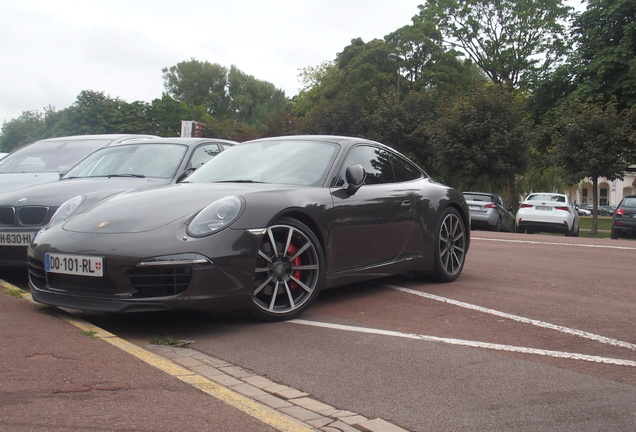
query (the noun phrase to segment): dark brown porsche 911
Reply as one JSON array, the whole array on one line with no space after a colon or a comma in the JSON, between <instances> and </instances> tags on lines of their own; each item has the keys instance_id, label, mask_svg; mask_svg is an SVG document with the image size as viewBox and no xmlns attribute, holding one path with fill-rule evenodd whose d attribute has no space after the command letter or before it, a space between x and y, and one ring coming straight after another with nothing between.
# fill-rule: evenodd
<instances>
[{"instance_id":1,"label":"dark brown porsche 911","mask_svg":"<svg viewBox=\"0 0 636 432\"><path fill-rule=\"evenodd\" d=\"M455 280L462 272L470 240L469 212L462 194L429 178L421 169L390 147L365 139L330 136L291 136L255 140L232 147L217 156L182 183L150 190L126 192L108 196L100 192L76 196L62 205L47 227L38 234L28 252L29 278L33 298L38 302L79 309L117 312L180 309L245 310L261 320L280 320L296 317L305 310L323 289L404 272L427 275L445 283Z\"/></svg>"}]
</instances>

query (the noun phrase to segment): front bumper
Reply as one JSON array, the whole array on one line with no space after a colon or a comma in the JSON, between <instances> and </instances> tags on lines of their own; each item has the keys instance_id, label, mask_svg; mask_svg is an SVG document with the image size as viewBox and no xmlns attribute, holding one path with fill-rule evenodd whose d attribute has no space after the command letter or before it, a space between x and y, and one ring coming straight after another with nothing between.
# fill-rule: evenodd
<instances>
[{"instance_id":1,"label":"front bumper","mask_svg":"<svg viewBox=\"0 0 636 432\"><path fill-rule=\"evenodd\" d=\"M28 252L29 286L35 301L56 306L107 312L131 312L187 309L196 310L235 311L248 309L252 303L256 254L261 238L246 231L227 229L208 237L184 240L183 236L175 236L174 226L169 236L167 227L150 233L120 234L83 234L57 230L39 235ZM44 257L47 252L99 256L104 259L104 276L96 277L46 272L44 265ZM138 265L143 260L151 257L186 253L195 253L211 258L211 262L200 264L177 263L147 266Z\"/></svg>"}]
</instances>

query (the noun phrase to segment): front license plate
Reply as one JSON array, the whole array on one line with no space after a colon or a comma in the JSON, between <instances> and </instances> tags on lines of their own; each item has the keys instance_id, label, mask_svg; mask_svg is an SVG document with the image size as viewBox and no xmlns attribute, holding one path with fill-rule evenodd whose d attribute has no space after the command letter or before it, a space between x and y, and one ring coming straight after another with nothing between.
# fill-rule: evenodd
<instances>
[{"instance_id":1,"label":"front license plate","mask_svg":"<svg viewBox=\"0 0 636 432\"><path fill-rule=\"evenodd\" d=\"M74 275L97 277L103 277L103 257L47 253L45 256L45 271L53 273L58 273Z\"/></svg>"},{"instance_id":2,"label":"front license plate","mask_svg":"<svg viewBox=\"0 0 636 432\"><path fill-rule=\"evenodd\" d=\"M552 209L552 207L548 206L536 206L536 210L547 211L551 211Z\"/></svg>"},{"instance_id":3,"label":"front license plate","mask_svg":"<svg viewBox=\"0 0 636 432\"><path fill-rule=\"evenodd\" d=\"M0 233L0 246L28 246L32 242L34 238L36 233L20 232L7 232L3 233Z\"/></svg>"}]
</instances>

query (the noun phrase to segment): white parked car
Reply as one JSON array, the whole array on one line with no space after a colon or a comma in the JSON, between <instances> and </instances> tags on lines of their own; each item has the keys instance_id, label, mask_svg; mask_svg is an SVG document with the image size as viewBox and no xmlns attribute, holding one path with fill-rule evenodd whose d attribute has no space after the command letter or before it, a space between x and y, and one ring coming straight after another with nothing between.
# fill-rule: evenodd
<instances>
[{"instance_id":1,"label":"white parked car","mask_svg":"<svg viewBox=\"0 0 636 432\"><path fill-rule=\"evenodd\" d=\"M521 233L525 232L531 234L537 232L550 232L563 233L567 236L579 236L580 219L577 211L576 211L566 195L553 193L545 193L532 193L521 203L516 215L517 231Z\"/></svg>"}]
</instances>

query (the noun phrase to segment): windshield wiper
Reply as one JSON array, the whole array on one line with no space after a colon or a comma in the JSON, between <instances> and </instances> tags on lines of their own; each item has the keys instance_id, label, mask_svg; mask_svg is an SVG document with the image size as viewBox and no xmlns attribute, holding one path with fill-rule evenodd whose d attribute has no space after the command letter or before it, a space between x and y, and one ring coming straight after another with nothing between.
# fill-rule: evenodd
<instances>
[{"instance_id":1,"label":"windshield wiper","mask_svg":"<svg viewBox=\"0 0 636 432\"><path fill-rule=\"evenodd\" d=\"M110 174L105 177L111 178L114 177L129 177L140 178L144 178L147 176L140 174Z\"/></svg>"},{"instance_id":2,"label":"windshield wiper","mask_svg":"<svg viewBox=\"0 0 636 432\"><path fill-rule=\"evenodd\" d=\"M213 182L216 183L264 183L264 182L252 180L243 180L238 179L234 180L225 180Z\"/></svg>"}]
</instances>

